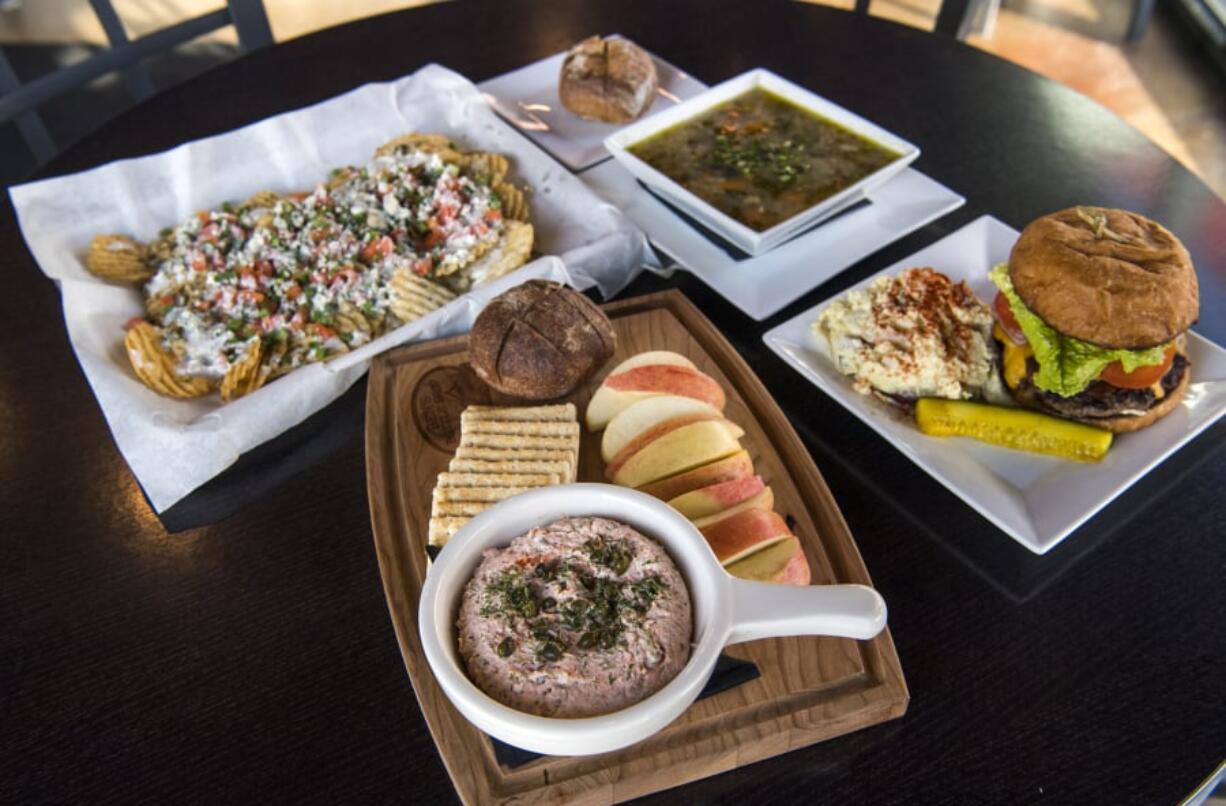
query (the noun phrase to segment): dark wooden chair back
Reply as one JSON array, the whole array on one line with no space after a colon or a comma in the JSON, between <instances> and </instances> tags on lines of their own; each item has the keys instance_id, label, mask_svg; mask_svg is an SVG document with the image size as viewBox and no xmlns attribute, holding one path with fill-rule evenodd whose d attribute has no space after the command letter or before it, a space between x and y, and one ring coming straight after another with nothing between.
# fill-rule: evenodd
<instances>
[{"instance_id":1,"label":"dark wooden chair back","mask_svg":"<svg viewBox=\"0 0 1226 806\"><path fill-rule=\"evenodd\" d=\"M134 40L129 40L110 0L89 0L109 40L110 47L82 61L23 84L0 48L0 125L14 120L39 165L54 156L57 148L37 113L38 105L109 73L119 72L129 93L136 102L153 94L154 88L148 72L142 62L145 57L164 51L228 25L235 25L241 49L246 52L273 44L272 34L261 0L227 0L226 6Z\"/></svg>"}]
</instances>

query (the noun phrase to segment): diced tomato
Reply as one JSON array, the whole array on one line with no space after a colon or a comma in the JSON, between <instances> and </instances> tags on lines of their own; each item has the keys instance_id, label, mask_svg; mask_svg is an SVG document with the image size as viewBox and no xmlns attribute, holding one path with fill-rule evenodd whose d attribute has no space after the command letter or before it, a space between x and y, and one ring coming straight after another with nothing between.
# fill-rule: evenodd
<instances>
[{"instance_id":1,"label":"diced tomato","mask_svg":"<svg viewBox=\"0 0 1226 806\"><path fill-rule=\"evenodd\" d=\"M323 228L311 230L308 234L309 239L314 243L318 243L324 240L329 236L330 232L327 228Z\"/></svg>"},{"instance_id":2,"label":"diced tomato","mask_svg":"<svg viewBox=\"0 0 1226 806\"><path fill-rule=\"evenodd\" d=\"M202 253L194 253L191 259L191 266L194 271L201 272L206 270L208 266L208 262Z\"/></svg>"},{"instance_id":3,"label":"diced tomato","mask_svg":"<svg viewBox=\"0 0 1226 806\"><path fill-rule=\"evenodd\" d=\"M394 251L395 245L391 238L387 236L382 237L369 243L361 250L360 256L363 261L368 263L373 261L377 258L386 256L390 254Z\"/></svg>"},{"instance_id":4,"label":"diced tomato","mask_svg":"<svg viewBox=\"0 0 1226 806\"><path fill-rule=\"evenodd\" d=\"M346 265L335 273L333 284L352 284L358 281L360 276L357 270L352 266Z\"/></svg>"},{"instance_id":5,"label":"diced tomato","mask_svg":"<svg viewBox=\"0 0 1226 806\"><path fill-rule=\"evenodd\" d=\"M297 300L302 294L302 289L297 283L293 283L286 288L284 292L285 298L289 300Z\"/></svg>"},{"instance_id":6,"label":"diced tomato","mask_svg":"<svg viewBox=\"0 0 1226 806\"><path fill-rule=\"evenodd\" d=\"M433 267L433 261L429 259L421 259L416 262L413 267L413 272L420 276L427 276Z\"/></svg>"},{"instance_id":7,"label":"diced tomato","mask_svg":"<svg viewBox=\"0 0 1226 806\"><path fill-rule=\"evenodd\" d=\"M484 216L486 221L492 223L502 220L502 212L498 209L488 209Z\"/></svg>"},{"instance_id":8,"label":"diced tomato","mask_svg":"<svg viewBox=\"0 0 1226 806\"><path fill-rule=\"evenodd\" d=\"M200 230L199 239L207 242L216 243L218 234L220 230L220 226L215 222L209 222Z\"/></svg>"},{"instance_id":9,"label":"diced tomato","mask_svg":"<svg viewBox=\"0 0 1226 806\"><path fill-rule=\"evenodd\" d=\"M311 327L315 334L324 339L336 338L337 334L336 331L330 327L319 323L313 323Z\"/></svg>"},{"instance_id":10,"label":"diced tomato","mask_svg":"<svg viewBox=\"0 0 1226 806\"><path fill-rule=\"evenodd\" d=\"M210 221L210 213L207 211L198 211L195 215L199 221L203 224L208 224Z\"/></svg>"},{"instance_id":11,"label":"diced tomato","mask_svg":"<svg viewBox=\"0 0 1226 806\"><path fill-rule=\"evenodd\" d=\"M270 278L276 273L272 263L267 260L258 260L255 266L255 270L258 275L263 278Z\"/></svg>"},{"instance_id":12,"label":"diced tomato","mask_svg":"<svg viewBox=\"0 0 1226 806\"><path fill-rule=\"evenodd\" d=\"M993 307L996 317L1002 328L1014 344L1022 345L1026 344L1027 340L1011 309L1008 300L1003 293L998 292L993 303Z\"/></svg>"},{"instance_id":13,"label":"diced tomato","mask_svg":"<svg viewBox=\"0 0 1226 806\"><path fill-rule=\"evenodd\" d=\"M142 316L135 316L126 321L123 327L125 332L130 330L146 321Z\"/></svg>"},{"instance_id":14,"label":"diced tomato","mask_svg":"<svg viewBox=\"0 0 1226 806\"><path fill-rule=\"evenodd\" d=\"M1169 369L1174 360L1175 348L1172 344L1165 350L1163 362L1157 365L1137 367L1132 373L1125 373L1122 365L1119 361L1108 364L1099 377L1100 379L1114 386L1125 388L1138 389L1147 388L1160 381Z\"/></svg>"},{"instance_id":15,"label":"diced tomato","mask_svg":"<svg viewBox=\"0 0 1226 806\"><path fill-rule=\"evenodd\" d=\"M256 290L244 289L238 293L238 299L242 302L254 304L262 304L265 300L265 293Z\"/></svg>"},{"instance_id":16,"label":"diced tomato","mask_svg":"<svg viewBox=\"0 0 1226 806\"><path fill-rule=\"evenodd\" d=\"M305 309L299 309L290 319L289 324L290 328L296 331L299 331L303 329L307 320L307 314Z\"/></svg>"}]
</instances>

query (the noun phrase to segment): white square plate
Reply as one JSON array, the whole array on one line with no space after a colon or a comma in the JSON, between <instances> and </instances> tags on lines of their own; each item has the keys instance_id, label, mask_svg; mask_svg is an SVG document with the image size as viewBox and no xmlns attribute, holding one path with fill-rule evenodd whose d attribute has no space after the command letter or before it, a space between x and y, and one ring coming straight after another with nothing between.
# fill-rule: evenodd
<instances>
[{"instance_id":1,"label":"white square plate","mask_svg":"<svg viewBox=\"0 0 1226 806\"><path fill-rule=\"evenodd\" d=\"M615 160L581 173L580 178L646 232L653 243L755 320L762 320L870 254L961 206L966 199L910 167L895 178L867 193L870 204L835 217L763 255L738 259L698 230L645 188Z\"/></svg>"},{"instance_id":2,"label":"white square plate","mask_svg":"<svg viewBox=\"0 0 1226 806\"><path fill-rule=\"evenodd\" d=\"M889 181L920 155L918 147L846 109L765 69L757 68L730 79L651 118L637 121L608 137L604 144L614 158L641 181L746 253L762 255L809 227L864 197L867 192ZM627 150L634 145L715 108L754 89L764 90L897 154L892 161L853 184L763 231L753 229L720 210Z\"/></svg>"},{"instance_id":3,"label":"white square plate","mask_svg":"<svg viewBox=\"0 0 1226 806\"><path fill-rule=\"evenodd\" d=\"M989 520L1034 553L1045 553L1150 470L1226 413L1226 350L1192 332L1188 334L1188 352L1193 380L1180 407L1147 429L1117 436L1107 456L1099 464L1085 464L1004 449L961 438L935 438L921 434L911 421L875 398L859 394L833 364L825 341L810 328L830 299L765 333L764 342L811 382L884 437L902 453ZM1006 260L1019 232L986 215L851 288L864 288L876 277L919 266L932 266L955 280L966 280L981 299L991 300L997 291L986 275L993 265Z\"/></svg>"},{"instance_id":4,"label":"white square plate","mask_svg":"<svg viewBox=\"0 0 1226 806\"><path fill-rule=\"evenodd\" d=\"M611 124L584 120L562 106L558 94L558 82L565 53L560 53L481 83L478 88L498 114L521 131L535 143L574 171L580 171L610 156L603 145L603 140L626 124ZM657 68L658 86L656 98L641 120L656 114L706 90L707 86L652 53Z\"/></svg>"}]
</instances>

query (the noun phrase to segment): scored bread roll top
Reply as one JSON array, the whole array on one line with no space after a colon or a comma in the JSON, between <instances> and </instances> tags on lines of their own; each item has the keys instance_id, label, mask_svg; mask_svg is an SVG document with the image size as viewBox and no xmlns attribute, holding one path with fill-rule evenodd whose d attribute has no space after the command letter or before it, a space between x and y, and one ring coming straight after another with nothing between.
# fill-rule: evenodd
<instances>
[{"instance_id":1,"label":"scored bread roll top","mask_svg":"<svg viewBox=\"0 0 1226 806\"><path fill-rule=\"evenodd\" d=\"M1198 281L1188 252L1175 236L1159 224L1137 213L1098 207L1074 207L1037 219L1025 228L1014 247L1009 260L1009 274L1016 291L1027 307L1060 333L1108 348L1141 349L1168 342L1189 328L1199 316Z\"/></svg>"},{"instance_id":2,"label":"scored bread roll top","mask_svg":"<svg viewBox=\"0 0 1226 806\"><path fill-rule=\"evenodd\" d=\"M479 377L493 388L516 397L532 400L548 400L566 395L609 360L614 352L616 337L611 324L600 309L584 296L561 284L542 280L532 280L513 288L492 300L475 320L469 342L470 363Z\"/></svg>"},{"instance_id":3,"label":"scored bread roll top","mask_svg":"<svg viewBox=\"0 0 1226 806\"><path fill-rule=\"evenodd\" d=\"M562 67L559 85L559 95L562 103L567 109L583 118L612 123L624 123L638 118L652 104L657 88L658 78L653 59L633 42L619 38L603 39L597 35L576 44L566 55Z\"/></svg>"}]
</instances>

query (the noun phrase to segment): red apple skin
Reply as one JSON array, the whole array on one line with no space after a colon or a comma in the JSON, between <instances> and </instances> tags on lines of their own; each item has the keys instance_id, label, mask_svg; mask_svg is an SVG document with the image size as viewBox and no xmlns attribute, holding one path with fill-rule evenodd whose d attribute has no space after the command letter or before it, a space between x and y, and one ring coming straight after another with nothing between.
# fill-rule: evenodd
<instances>
[{"instance_id":1,"label":"red apple skin","mask_svg":"<svg viewBox=\"0 0 1226 806\"><path fill-rule=\"evenodd\" d=\"M700 530L711 527L728 518L734 516L740 512L751 509L769 510L773 509L774 503L773 491L768 485L751 497L730 507L701 518L691 519Z\"/></svg>"},{"instance_id":2,"label":"red apple skin","mask_svg":"<svg viewBox=\"0 0 1226 806\"><path fill-rule=\"evenodd\" d=\"M774 511L748 509L722 520L708 528L700 530L721 563L726 564L741 559L751 553L752 547L774 542L791 534L785 521Z\"/></svg>"},{"instance_id":3,"label":"red apple skin","mask_svg":"<svg viewBox=\"0 0 1226 806\"><path fill-rule=\"evenodd\" d=\"M791 537L727 565L726 570L733 576L752 581L797 585L808 585L811 579L810 570L803 548L797 538Z\"/></svg>"},{"instance_id":4,"label":"red apple skin","mask_svg":"<svg viewBox=\"0 0 1226 806\"><path fill-rule=\"evenodd\" d=\"M802 586L809 585L811 580L811 571L802 546L798 545L796 550L787 564L782 570L772 581L781 584L797 585Z\"/></svg>"},{"instance_id":5,"label":"red apple skin","mask_svg":"<svg viewBox=\"0 0 1226 806\"><path fill-rule=\"evenodd\" d=\"M753 472L752 461L745 450L704 466L637 488L643 492L666 501L698 488L723 481L752 476Z\"/></svg>"},{"instance_id":6,"label":"red apple skin","mask_svg":"<svg viewBox=\"0 0 1226 806\"><path fill-rule=\"evenodd\" d=\"M611 389L621 391L654 391L685 396L704 401L722 411L726 402L725 394L721 386L713 379L701 371L678 365L653 364L634 368L608 376L602 384Z\"/></svg>"},{"instance_id":7,"label":"red apple skin","mask_svg":"<svg viewBox=\"0 0 1226 806\"><path fill-rule=\"evenodd\" d=\"M704 420L719 420L724 418L718 416L698 413L674 417L657 424L643 432L628 443L610 460L605 469L606 478L612 479L624 463L632 456L652 441L680 427Z\"/></svg>"},{"instance_id":8,"label":"red apple skin","mask_svg":"<svg viewBox=\"0 0 1226 806\"><path fill-rule=\"evenodd\" d=\"M761 491L765 485L761 477L755 476L731 479L706 486L675 497L667 503L680 510L679 502L684 498L693 503L691 508L701 514L691 515L683 511L689 517L694 518L712 514L731 507L751 497Z\"/></svg>"}]
</instances>

